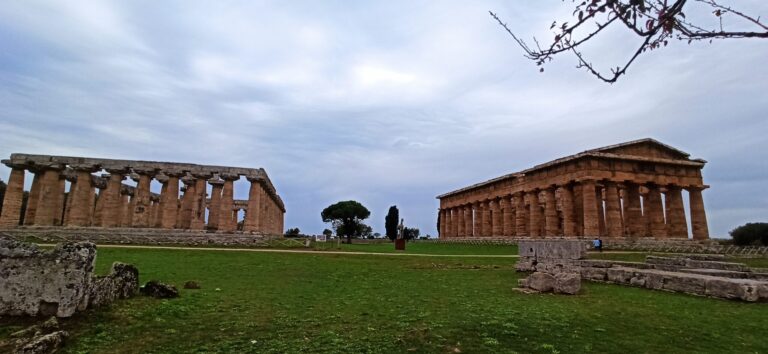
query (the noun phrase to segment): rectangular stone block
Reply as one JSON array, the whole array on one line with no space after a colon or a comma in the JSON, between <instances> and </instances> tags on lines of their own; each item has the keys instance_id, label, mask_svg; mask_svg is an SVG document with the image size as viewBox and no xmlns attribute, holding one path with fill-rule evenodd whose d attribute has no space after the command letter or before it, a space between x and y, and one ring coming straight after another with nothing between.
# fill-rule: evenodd
<instances>
[{"instance_id":1,"label":"rectangular stone block","mask_svg":"<svg viewBox=\"0 0 768 354\"><path fill-rule=\"evenodd\" d=\"M581 260L578 264L583 267L603 268L620 267L625 267L643 269L648 269L652 267L648 264L637 262L616 261L612 260Z\"/></svg>"},{"instance_id":2,"label":"rectangular stone block","mask_svg":"<svg viewBox=\"0 0 768 354\"><path fill-rule=\"evenodd\" d=\"M732 279L713 278L706 281L706 295L719 298L730 299L741 299L749 301L756 301L759 296L758 291L760 290L753 284L745 284L744 282Z\"/></svg>"},{"instance_id":3,"label":"rectangular stone block","mask_svg":"<svg viewBox=\"0 0 768 354\"><path fill-rule=\"evenodd\" d=\"M585 267L581 267L580 271L582 279L598 281L607 281L607 272L608 268L599 268Z\"/></svg>"},{"instance_id":4,"label":"rectangular stone block","mask_svg":"<svg viewBox=\"0 0 768 354\"><path fill-rule=\"evenodd\" d=\"M574 260L583 259L586 255L587 243L583 241L560 240L544 241L525 240L518 243L520 257L532 257L538 259L567 259Z\"/></svg>"},{"instance_id":5,"label":"rectangular stone block","mask_svg":"<svg viewBox=\"0 0 768 354\"><path fill-rule=\"evenodd\" d=\"M628 284L630 280L634 275L632 269L619 267L615 268L611 268L607 269L606 273L608 281L619 284Z\"/></svg>"},{"instance_id":6,"label":"rectangular stone block","mask_svg":"<svg viewBox=\"0 0 768 354\"><path fill-rule=\"evenodd\" d=\"M648 255L650 256L646 256L646 263L650 264L659 265L674 266L681 267L686 266L686 259L682 258L672 257L666 257L652 256Z\"/></svg>"},{"instance_id":7,"label":"rectangular stone block","mask_svg":"<svg viewBox=\"0 0 768 354\"><path fill-rule=\"evenodd\" d=\"M663 289L671 291L702 295L705 294L707 276L696 275L694 274L676 273L678 274L670 275L664 279Z\"/></svg>"},{"instance_id":8,"label":"rectangular stone block","mask_svg":"<svg viewBox=\"0 0 768 354\"><path fill-rule=\"evenodd\" d=\"M750 271L746 264L740 263L725 262L715 261L708 261L687 259L685 263L685 267L690 268L715 269L720 270L741 272Z\"/></svg>"}]
</instances>

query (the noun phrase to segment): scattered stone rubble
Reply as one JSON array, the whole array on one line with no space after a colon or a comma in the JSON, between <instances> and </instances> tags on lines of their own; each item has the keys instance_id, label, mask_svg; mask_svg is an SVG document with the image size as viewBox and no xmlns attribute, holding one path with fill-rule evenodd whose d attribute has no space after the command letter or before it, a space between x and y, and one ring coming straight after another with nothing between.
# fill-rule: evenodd
<instances>
[{"instance_id":1,"label":"scattered stone rubble","mask_svg":"<svg viewBox=\"0 0 768 354\"><path fill-rule=\"evenodd\" d=\"M175 286L166 284L160 282L155 280L151 280L144 285L139 290L143 295L152 297L157 298L175 298L179 296L178 290Z\"/></svg>"},{"instance_id":2,"label":"scattered stone rubble","mask_svg":"<svg viewBox=\"0 0 768 354\"><path fill-rule=\"evenodd\" d=\"M10 337L14 339L15 343L14 354L33 354L54 353L63 346L65 340L69 335L67 331L60 330L58 321L55 316L38 325L34 325L27 328L11 334Z\"/></svg>"},{"instance_id":3,"label":"scattered stone rubble","mask_svg":"<svg viewBox=\"0 0 768 354\"><path fill-rule=\"evenodd\" d=\"M648 256L645 262L631 262L607 260L593 260L585 259L587 244L582 241L521 241L519 245L520 259L516 266L517 271L534 272L531 276L518 282L521 287L543 292L550 291L574 295L578 290L572 278L574 274L580 279L704 296L753 302L768 302L768 272L764 269L753 269L741 263L726 262L723 255L678 255L666 257Z\"/></svg>"},{"instance_id":4,"label":"scattered stone rubble","mask_svg":"<svg viewBox=\"0 0 768 354\"><path fill-rule=\"evenodd\" d=\"M110 303L115 299L132 297L138 289L138 270L131 265L119 263L113 264L111 274L104 276L93 276L97 246L89 242L67 242L58 244L53 250L47 251L40 250L36 245L0 237L0 315L20 316L18 315L70 317L76 312Z\"/></svg>"},{"instance_id":5,"label":"scattered stone rubble","mask_svg":"<svg viewBox=\"0 0 768 354\"><path fill-rule=\"evenodd\" d=\"M753 302L768 302L768 273L755 272L744 264L702 259L702 257L681 255L670 257L647 256L645 263L635 262L620 262L608 260L582 260L579 265L582 278L587 280L626 285L650 289L684 293L696 295Z\"/></svg>"}]
</instances>

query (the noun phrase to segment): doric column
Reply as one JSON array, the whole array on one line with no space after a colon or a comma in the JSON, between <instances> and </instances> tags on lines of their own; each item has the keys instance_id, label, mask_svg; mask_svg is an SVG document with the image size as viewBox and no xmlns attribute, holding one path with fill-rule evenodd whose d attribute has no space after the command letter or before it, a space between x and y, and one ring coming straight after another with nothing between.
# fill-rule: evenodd
<instances>
[{"instance_id":1,"label":"doric column","mask_svg":"<svg viewBox=\"0 0 768 354\"><path fill-rule=\"evenodd\" d=\"M464 221L464 208L461 206L455 207L457 215L456 221L457 227L457 235L460 237L466 237L466 231Z\"/></svg>"},{"instance_id":2,"label":"doric column","mask_svg":"<svg viewBox=\"0 0 768 354\"><path fill-rule=\"evenodd\" d=\"M597 216L599 235L603 236L607 234L606 228L604 208L603 197L603 189L601 185L596 185L596 205L598 213L598 218Z\"/></svg>"},{"instance_id":3,"label":"doric column","mask_svg":"<svg viewBox=\"0 0 768 354\"><path fill-rule=\"evenodd\" d=\"M188 174L181 179L184 184L183 193L179 218L179 229L190 229L192 217L193 217L193 207L197 193L195 192L196 186L196 178Z\"/></svg>"},{"instance_id":4,"label":"doric column","mask_svg":"<svg viewBox=\"0 0 768 354\"><path fill-rule=\"evenodd\" d=\"M107 174L103 174L99 177L94 179L94 186L100 190L96 199L96 203L91 225L100 227L103 226L104 209L105 201L105 195L107 187L107 183L109 175Z\"/></svg>"},{"instance_id":5,"label":"doric column","mask_svg":"<svg viewBox=\"0 0 768 354\"><path fill-rule=\"evenodd\" d=\"M704 240L709 238L708 226L707 221L702 194L703 189L708 187L696 186L687 187L689 194L689 201L690 207L692 232L694 240Z\"/></svg>"},{"instance_id":6,"label":"doric column","mask_svg":"<svg viewBox=\"0 0 768 354\"><path fill-rule=\"evenodd\" d=\"M64 193L64 212L62 221L62 225L70 225L70 217L72 209L72 205L74 198L75 192L77 188L77 172L72 169L67 168L62 172L61 177L66 181L70 182L69 191ZM66 186L65 187L61 190L65 190Z\"/></svg>"},{"instance_id":7,"label":"doric column","mask_svg":"<svg viewBox=\"0 0 768 354\"><path fill-rule=\"evenodd\" d=\"M648 211L648 218L650 222L650 233L653 238L665 238L667 234L663 205L663 202L659 186L655 184L648 184L647 187L649 191L647 200L644 206Z\"/></svg>"},{"instance_id":8,"label":"doric column","mask_svg":"<svg viewBox=\"0 0 768 354\"><path fill-rule=\"evenodd\" d=\"M207 189L206 180L212 177L210 174L203 174L194 174L193 176L197 178L195 182L195 193L193 201L190 229L197 230L201 230L205 229L206 199L207 201Z\"/></svg>"},{"instance_id":9,"label":"doric column","mask_svg":"<svg viewBox=\"0 0 768 354\"><path fill-rule=\"evenodd\" d=\"M61 208L61 200L63 191L60 185L60 173L64 166L52 165L45 168L41 179L39 196L38 197L37 208L34 225L49 226L56 225L61 219L62 208Z\"/></svg>"},{"instance_id":10,"label":"doric column","mask_svg":"<svg viewBox=\"0 0 768 354\"><path fill-rule=\"evenodd\" d=\"M499 202L499 206L501 217L501 229L500 236L512 236L514 232L513 233L514 220L510 202L510 195L505 195L500 198Z\"/></svg>"},{"instance_id":11,"label":"doric column","mask_svg":"<svg viewBox=\"0 0 768 354\"><path fill-rule=\"evenodd\" d=\"M115 169L111 169L106 171L109 172L107 186L100 195L100 199L103 199L102 222L101 226L109 228L121 226L123 215L122 192L122 182L125 178L126 170Z\"/></svg>"},{"instance_id":12,"label":"doric column","mask_svg":"<svg viewBox=\"0 0 768 354\"><path fill-rule=\"evenodd\" d=\"M462 215L462 219L458 222L460 222L464 225L465 237L473 237L472 222L472 217L473 213L471 203L460 208L463 210Z\"/></svg>"},{"instance_id":13,"label":"doric column","mask_svg":"<svg viewBox=\"0 0 768 354\"><path fill-rule=\"evenodd\" d=\"M545 196L545 236L559 236L559 219L556 208L555 191L555 187L551 186L544 190Z\"/></svg>"},{"instance_id":14,"label":"doric column","mask_svg":"<svg viewBox=\"0 0 768 354\"><path fill-rule=\"evenodd\" d=\"M150 184L155 172L151 170L133 170L137 175L132 175L132 179L137 180L137 185L132 200L133 206L132 227L139 228L146 228L150 226L150 211L151 206L150 193Z\"/></svg>"},{"instance_id":15,"label":"doric column","mask_svg":"<svg viewBox=\"0 0 768 354\"><path fill-rule=\"evenodd\" d=\"M623 234L623 228L621 216L621 208L618 188L616 182L610 181L605 181L605 190L607 233L607 237L621 237Z\"/></svg>"},{"instance_id":16,"label":"doric column","mask_svg":"<svg viewBox=\"0 0 768 354\"><path fill-rule=\"evenodd\" d=\"M121 202L122 209L121 218L121 227L131 227L133 220L133 215L135 199L135 188L125 187L127 188L121 188L122 201Z\"/></svg>"},{"instance_id":17,"label":"doric column","mask_svg":"<svg viewBox=\"0 0 768 354\"><path fill-rule=\"evenodd\" d=\"M39 199L41 183L42 173L37 171L32 171L34 174L32 185L29 193L28 198L27 206L24 217L24 225L34 225L36 215L38 199Z\"/></svg>"},{"instance_id":18,"label":"doric column","mask_svg":"<svg viewBox=\"0 0 768 354\"><path fill-rule=\"evenodd\" d=\"M56 196L55 201L55 210L56 208L54 219L54 225L60 226L63 225L63 220L65 208L64 206L65 200L65 189L66 183L65 179L60 176L58 183Z\"/></svg>"},{"instance_id":19,"label":"doric column","mask_svg":"<svg viewBox=\"0 0 768 354\"><path fill-rule=\"evenodd\" d=\"M451 236L456 237L460 236L459 235L459 208L454 207L450 209L451 217Z\"/></svg>"},{"instance_id":20,"label":"doric column","mask_svg":"<svg viewBox=\"0 0 768 354\"><path fill-rule=\"evenodd\" d=\"M473 237L477 237L482 235L482 209L481 202L475 202L473 205L474 211L472 224L473 222Z\"/></svg>"},{"instance_id":21,"label":"doric column","mask_svg":"<svg viewBox=\"0 0 768 354\"><path fill-rule=\"evenodd\" d=\"M490 236L492 231L491 216L490 204L488 200L486 200L481 203L481 236L487 237Z\"/></svg>"},{"instance_id":22,"label":"doric column","mask_svg":"<svg viewBox=\"0 0 768 354\"><path fill-rule=\"evenodd\" d=\"M156 221L159 203L159 197L154 195L150 194L150 199L148 217L148 227L153 228L156 222Z\"/></svg>"},{"instance_id":23,"label":"doric column","mask_svg":"<svg viewBox=\"0 0 768 354\"><path fill-rule=\"evenodd\" d=\"M527 215L525 205L525 192L518 192L513 194L512 201L515 206L515 235L518 237L528 236Z\"/></svg>"},{"instance_id":24,"label":"doric column","mask_svg":"<svg viewBox=\"0 0 768 354\"><path fill-rule=\"evenodd\" d=\"M93 165L73 165L69 166L75 171L76 180L71 186L68 196L68 200L67 225L76 226L89 226L93 210L92 197L95 198L93 191L92 177L91 173L97 170L97 167Z\"/></svg>"},{"instance_id":25,"label":"doric column","mask_svg":"<svg viewBox=\"0 0 768 354\"><path fill-rule=\"evenodd\" d=\"M560 187L560 192L562 209L563 219L563 236L568 237L572 237L577 236L576 229L576 220L574 208L574 198L571 184L567 184Z\"/></svg>"},{"instance_id":26,"label":"doric column","mask_svg":"<svg viewBox=\"0 0 768 354\"><path fill-rule=\"evenodd\" d=\"M528 192L529 216L528 220L529 222L529 226L528 235L532 237L541 237L542 221L542 215L540 203L539 198L539 192L538 188Z\"/></svg>"},{"instance_id":27,"label":"doric column","mask_svg":"<svg viewBox=\"0 0 768 354\"><path fill-rule=\"evenodd\" d=\"M674 185L668 185L665 197L667 214L668 234L670 237L681 238L688 238L688 229L686 220L681 187Z\"/></svg>"},{"instance_id":28,"label":"doric column","mask_svg":"<svg viewBox=\"0 0 768 354\"><path fill-rule=\"evenodd\" d=\"M261 214L262 212L262 204L264 203L263 199L265 198L264 191L262 184L263 179L260 177L255 177L247 176L247 178L250 183L248 206L248 210L244 224L244 231L251 232L259 232L264 230L259 227L263 217Z\"/></svg>"},{"instance_id":29,"label":"doric column","mask_svg":"<svg viewBox=\"0 0 768 354\"><path fill-rule=\"evenodd\" d=\"M92 182L92 186L89 191L89 201L88 214L89 212L88 226L92 225L95 216L96 206L96 199L97 195L96 192L96 188L93 184L93 182ZM91 178L92 180L93 181L93 175Z\"/></svg>"},{"instance_id":30,"label":"doric column","mask_svg":"<svg viewBox=\"0 0 768 354\"><path fill-rule=\"evenodd\" d=\"M207 229L212 230L218 230L221 223L220 221L222 193L224 184L224 180L217 176L207 181L212 187L211 198L211 202L209 208Z\"/></svg>"},{"instance_id":31,"label":"doric column","mask_svg":"<svg viewBox=\"0 0 768 354\"><path fill-rule=\"evenodd\" d=\"M583 196L583 186L579 183L574 183L572 187L573 195L573 199L575 222L575 226L576 236L584 236L584 219Z\"/></svg>"},{"instance_id":32,"label":"doric column","mask_svg":"<svg viewBox=\"0 0 768 354\"><path fill-rule=\"evenodd\" d=\"M583 205L584 235L582 236L591 237L599 236L599 227L596 190L595 180L584 180L580 182L582 187Z\"/></svg>"},{"instance_id":33,"label":"doric column","mask_svg":"<svg viewBox=\"0 0 768 354\"><path fill-rule=\"evenodd\" d=\"M219 176L225 181L222 188L222 194L220 210L219 225L219 230L226 232L234 232L236 229L236 213L233 219L234 199L234 195L233 184L235 180L239 179L239 175L227 175L223 174Z\"/></svg>"},{"instance_id":34,"label":"doric column","mask_svg":"<svg viewBox=\"0 0 768 354\"><path fill-rule=\"evenodd\" d=\"M502 224L503 220L499 201L493 199L489 202L489 206L491 213L491 236L503 236L503 228Z\"/></svg>"},{"instance_id":35,"label":"doric column","mask_svg":"<svg viewBox=\"0 0 768 354\"><path fill-rule=\"evenodd\" d=\"M450 237L455 237L457 236L455 232L456 221L454 213L455 213L455 209L453 208L448 208L446 211L447 218L446 221L447 221L446 228L447 235Z\"/></svg>"},{"instance_id":36,"label":"doric column","mask_svg":"<svg viewBox=\"0 0 768 354\"><path fill-rule=\"evenodd\" d=\"M6 163L7 166L11 168L11 172L2 202L2 211L0 214L0 227L14 227L19 225L21 218L21 207L23 199L23 193L25 172L25 168L22 166Z\"/></svg>"},{"instance_id":37,"label":"doric column","mask_svg":"<svg viewBox=\"0 0 768 354\"><path fill-rule=\"evenodd\" d=\"M443 208L442 207L439 211L440 215L439 224L440 229L439 230L440 237L449 237L447 234L447 209Z\"/></svg>"},{"instance_id":38,"label":"doric column","mask_svg":"<svg viewBox=\"0 0 768 354\"><path fill-rule=\"evenodd\" d=\"M629 235L632 237L640 237L644 236L644 225L640 200L639 186L637 184L628 181L626 184L625 195L627 200L624 200L625 212L625 221Z\"/></svg>"}]
</instances>

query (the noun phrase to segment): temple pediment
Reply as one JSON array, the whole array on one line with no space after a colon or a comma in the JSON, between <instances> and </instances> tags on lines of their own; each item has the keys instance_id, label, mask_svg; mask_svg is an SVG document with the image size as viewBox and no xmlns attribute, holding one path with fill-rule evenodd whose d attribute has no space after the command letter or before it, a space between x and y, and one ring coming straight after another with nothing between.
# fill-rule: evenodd
<instances>
[{"instance_id":1,"label":"temple pediment","mask_svg":"<svg viewBox=\"0 0 768 354\"><path fill-rule=\"evenodd\" d=\"M598 152L641 157L652 158L672 159L685 160L689 160L690 154L650 138L647 138L590 150L588 152Z\"/></svg>"}]
</instances>

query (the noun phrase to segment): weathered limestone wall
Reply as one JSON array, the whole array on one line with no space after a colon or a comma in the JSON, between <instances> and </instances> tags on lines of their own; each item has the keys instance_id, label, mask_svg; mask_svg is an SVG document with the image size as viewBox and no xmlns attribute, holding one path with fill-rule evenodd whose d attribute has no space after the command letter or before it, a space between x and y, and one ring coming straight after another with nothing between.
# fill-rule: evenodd
<instances>
[{"instance_id":1,"label":"weathered limestone wall","mask_svg":"<svg viewBox=\"0 0 768 354\"><path fill-rule=\"evenodd\" d=\"M93 277L96 252L96 246L90 242L66 243L59 244L51 251L40 251L36 245L19 242L6 238L0 238L0 315L19 315L68 317L91 306L98 306L110 302L116 298L131 297L138 289L138 271L133 266L121 264L113 264L113 273L104 277Z\"/></svg>"}]
</instances>

